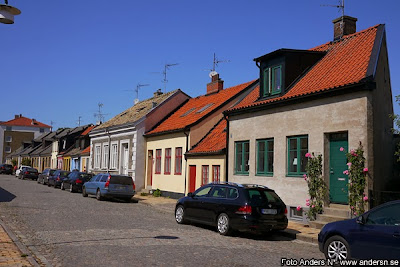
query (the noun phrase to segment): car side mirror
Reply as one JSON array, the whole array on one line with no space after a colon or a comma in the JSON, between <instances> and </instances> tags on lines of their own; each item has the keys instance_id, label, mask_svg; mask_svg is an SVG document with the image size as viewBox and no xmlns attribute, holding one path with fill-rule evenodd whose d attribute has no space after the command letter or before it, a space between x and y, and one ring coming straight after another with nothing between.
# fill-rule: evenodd
<instances>
[{"instance_id":1,"label":"car side mirror","mask_svg":"<svg viewBox=\"0 0 400 267\"><path fill-rule=\"evenodd\" d=\"M186 195L189 197L194 197L194 196L192 192L190 192Z\"/></svg>"},{"instance_id":2,"label":"car side mirror","mask_svg":"<svg viewBox=\"0 0 400 267\"><path fill-rule=\"evenodd\" d=\"M365 224L365 220L364 216L359 216L356 221L357 223L362 225Z\"/></svg>"}]
</instances>

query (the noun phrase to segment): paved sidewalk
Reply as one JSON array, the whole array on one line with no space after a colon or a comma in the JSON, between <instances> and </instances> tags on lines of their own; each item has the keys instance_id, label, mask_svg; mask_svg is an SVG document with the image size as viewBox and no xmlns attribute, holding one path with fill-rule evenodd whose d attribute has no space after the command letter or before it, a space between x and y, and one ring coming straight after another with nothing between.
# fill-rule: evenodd
<instances>
[{"instance_id":1,"label":"paved sidewalk","mask_svg":"<svg viewBox=\"0 0 400 267\"><path fill-rule=\"evenodd\" d=\"M318 234L320 230L318 229L311 228L307 225L293 221L289 221L288 228L280 233L284 235L291 238L311 243L318 244ZM133 198L143 204L150 205L160 211L167 213L174 214L175 205L177 201L176 199L172 199L163 197L153 197L152 195L144 196L137 195Z\"/></svg>"},{"instance_id":2,"label":"paved sidewalk","mask_svg":"<svg viewBox=\"0 0 400 267\"><path fill-rule=\"evenodd\" d=\"M0 227L0 266L34 266L28 261L27 257L28 255L22 253L17 246L10 237L5 230L1 224Z\"/></svg>"}]
</instances>

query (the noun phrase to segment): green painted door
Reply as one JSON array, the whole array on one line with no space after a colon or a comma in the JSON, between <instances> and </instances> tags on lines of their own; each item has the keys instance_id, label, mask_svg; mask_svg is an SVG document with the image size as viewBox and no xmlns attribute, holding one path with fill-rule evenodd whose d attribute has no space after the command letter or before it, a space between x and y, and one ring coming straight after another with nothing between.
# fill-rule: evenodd
<instances>
[{"instance_id":1,"label":"green painted door","mask_svg":"<svg viewBox=\"0 0 400 267\"><path fill-rule=\"evenodd\" d=\"M347 136L341 135L335 135L331 137L330 144L330 202L337 203L348 204L348 175L343 174L344 171L348 169L347 165L347 161L346 154L348 150L348 145ZM340 151L341 147L345 150Z\"/></svg>"}]
</instances>

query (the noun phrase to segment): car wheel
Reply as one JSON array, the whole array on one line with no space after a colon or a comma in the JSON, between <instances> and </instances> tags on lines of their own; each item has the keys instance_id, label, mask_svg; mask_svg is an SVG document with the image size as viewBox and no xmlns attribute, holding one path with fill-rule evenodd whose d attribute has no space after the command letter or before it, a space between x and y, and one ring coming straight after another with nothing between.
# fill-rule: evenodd
<instances>
[{"instance_id":1,"label":"car wheel","mask_svg":"<svg viewBox=\"0 0 400 267\"><path fill-rule=\"evenodd\" d=\"M96 194L96 199L100 201L104 198L101 196L101 194L100 189L97 189Z\"/></svg>"},{"instance_id":2,"label":"car wheel","mask_svg":"<svg viewBox=\"0 0 400 267\"><path fill-rule=\"evenodd\" d=\"M84 197L88 197L88 193L87 195L86 190L83 186L82 191L82 196Z\"/></svg>"},{"instance_id":3,"label":"car wheel","mask_svg":"<svg viewBox=\"0 0 400 267\"><path fill-rule=\"evenodd\" d=\"M177 223L180 224L184 224L186 223L184 211L184 207L181 205L180 205L176 208L175 213L175 218Z\"/></svg>"},{"instance_id":4,"label":"car wheel","mask_svg":"<svg viewBox=\"0 0 400 267\"><path fill-rule=\"evenodd\" d=\"M218 216L217 223L217 229L220 234L225 236L230 234L232 231L232 229L231 229L228 215L224 213L222 213Z\"/></svg>"},{"instance_id":5,"label":"car wheel","mask_svg":"<svg viewBox=\"0 0 400 267\"><path fill-rule=\"evenodd\" d=\"M74 185L70 184L70 188L69 189L70 193L74 193L73 186Z\"/></svg>"},{"instance_id":6,"label":"car wheel","mask_svg":"<svg viewBox=\"0 0 400 267\"><path fill-rule=\"evenodd\" d=\"M45 183L46 185L45 180L43 177L42 184L45 185Z\"/></svg>"},{"instance_id":7,"label":"car wheel","mask_svg":"<svg viewBox=\"0 0 400 267\"><path fill-rule=\"evenodd\" d=\"M340 261L338 260L350 259L350 251L349 246L346 240L340 236L332 236L326 241L324 249L325 258L333 260L335 262Z\"/></svg>"},{"instance_id":8,"label":"car wheel","mask_svg":"<svg viewBox=\"0 0 400 267\"><path fill-rule=\"evenodd\" d=\"M61 191L62 190L65 190L65 187L63 181L60 186Z\"/></svg>"}]
</instances>

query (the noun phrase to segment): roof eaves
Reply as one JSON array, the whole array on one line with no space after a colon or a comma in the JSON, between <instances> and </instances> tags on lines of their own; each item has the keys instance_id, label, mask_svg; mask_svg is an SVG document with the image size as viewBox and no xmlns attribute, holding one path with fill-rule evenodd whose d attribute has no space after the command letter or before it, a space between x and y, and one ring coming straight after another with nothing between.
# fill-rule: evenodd
<instances>
[{"instance_id":1,"label":"roof eaves","mask_svg":"<svg viewBox=\"0 0 400 267\"><path fill-rule=\"evenodd\" d=\"M377 27L377 31L373 47L371 53L370 59L367 70L366 75L366 77L371 76L375 77L378 64L379 57L382 46L382 44L386 37L385 24L381 24Z\"/></svg>"},{"instance_id":2,"label":"roof eaves","mask_svg":"<svg viewBox=\"0 0 400 267\"><path fill-rule=\"evenodd\" d=\"M222 155L226 154L226 148L224 148L219 150L213 151L197 152L187 152L186 151L185 156L200 156L217 155Z\"/></svg>"}]
</instances>

